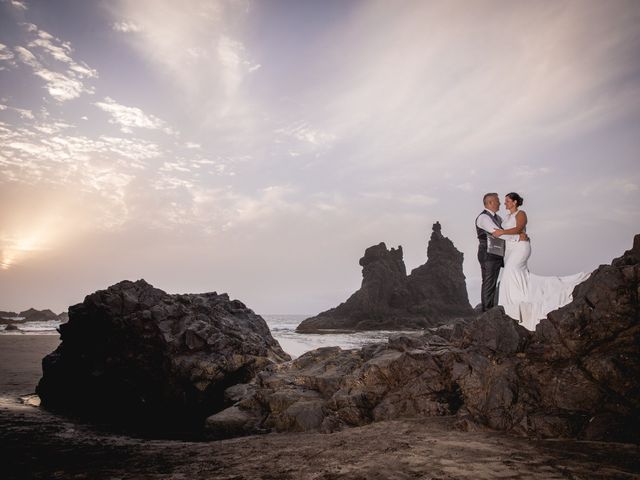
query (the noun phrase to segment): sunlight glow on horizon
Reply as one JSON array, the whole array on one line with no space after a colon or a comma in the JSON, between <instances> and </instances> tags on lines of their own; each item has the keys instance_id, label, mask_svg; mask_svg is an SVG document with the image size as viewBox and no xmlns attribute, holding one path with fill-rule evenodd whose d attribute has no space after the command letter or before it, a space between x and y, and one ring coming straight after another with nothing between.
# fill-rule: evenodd
<instances>
[{"instance_id":1,"label":"sunlight glow on horizon","mask_svg":"<svg viewBox=\"0 0 640 480\"><path fill-rule=\"evenodd\" d=\"M47 234L45 228L40 228L35 231L32 231L28 234L9 241L5 238L3 241L4 245L0 258L0 269L7 270L29 257L36 252L47 250Z\"/></svg>"}]
</instances>

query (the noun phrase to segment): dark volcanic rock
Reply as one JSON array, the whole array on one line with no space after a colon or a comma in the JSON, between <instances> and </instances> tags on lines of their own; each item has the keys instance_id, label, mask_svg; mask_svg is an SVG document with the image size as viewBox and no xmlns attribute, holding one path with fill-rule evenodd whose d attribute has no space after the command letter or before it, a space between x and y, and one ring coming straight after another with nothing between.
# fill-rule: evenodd
<instances>
[{"instance_id":1,"label":"dark volcanic rock","mask_svg":"<svg viewBox=\"0 0 640 480\"><path fill-rule=\"evenodd\" d=\"M61 343L58 349L43 359L43 376L37 388L43 407L124 423L133 422L144 428L158 426L161 430L198 428L206 416L221 409L225 405L224 390L231 385L246 382L267 365L290 359L272 337L264 320L237 300L230 300L226 294L207 293L203 294L170 295L140 280L136 282L125 281L87 296L83 303L69 308L69 322L60 326Z\"/></svg>"},{"instance_id":2,"label":"dark volcanic rock","mask_svg":"<svg viewBox=\"0 0 640 480\"><path fill-rule=\"evenodd\" d=\"M473 311L469 303L462 266L463 254L456 249L451 241L442 235L440 224L435 222L428 248L428 260L425 264L415 269L407 276L401 247L389 250L384 243L367 248L359 262L362 267L363 278L361 288L346 301L337 307L305 320L296 329L300 332L318 332L331 329L353 330L400 329L416 329L437 325L452 318L471 316Z\"/></svg>"},{"instance_id":3,"label":"dark volcanic rock","mask_svg":"<svg viewBox=\"0 0 640 480\"><path fill-rule=\"evenodd\" d=\"M0 324L11 323L13 323L11 319L19 316L17 312L0 311Z\"/></svg>"},{"instance_id":4,"label":"dark volcanic rock","mask_svg":"<svg viewBox=\"0 0 640 480\"><path fill-rule=\"evenodd\" d=\"M55 314L55 313L48 309L42 310L38 310L31 308L30 309L22 312L17 316L24 317L24 321L31 322L40 321L44 321L57 320L59 316Z\"/></svg>"},{"instance_id":5,"label":"dark volcanic rock","mask_svg":"<svg viewBox=\"0 0 640 480\"><path fill-rule=\"evenodd\" d=\"M18 319L4 318L0 318L0 325L14 325L23 323L26 321L23 319Z\"/></svg>"},{"instance_id":6,"label":"dark volcanic rock","mask_svg":"<svg viewBox=\"0 0 640 480\"><path fill-rule=\"evenodd\" d=\"M477 318L431 329L424 334L402 335L391 338L387 344L373 345L357 350L330 348L312 351L289 363L271 366L260 373L250 385L235 389L244 392L232 407L207 419L207 428L217 435L232 435L269 430L286 431L317 430L327 432L375 421L409 416L458 415L461 429L478 422L497 429L544 437L574 437L598 440L640 442L640 238L638 234L632 249L609 265L602 266L574 290L572 303L549 314L532 334L506 315L500 306Z\"/></svg>"},{"instance_id":7,"label":"dark volcanic rock","mask_svg":"<svg viewBox=\"0 0 640 480\"><path fill-rule=\"evenodd\" d=\"M414 304L410 309L431 318L446 317L458 317L472 315L472 310L469 302L463 270L463 254L455 248L452 241L442 235L440 223L436 222L433 226L433 231L428 246L427 253L428 259L425 264L414 269L408 277L409 286Z\"/></svg>"}]
</instances>

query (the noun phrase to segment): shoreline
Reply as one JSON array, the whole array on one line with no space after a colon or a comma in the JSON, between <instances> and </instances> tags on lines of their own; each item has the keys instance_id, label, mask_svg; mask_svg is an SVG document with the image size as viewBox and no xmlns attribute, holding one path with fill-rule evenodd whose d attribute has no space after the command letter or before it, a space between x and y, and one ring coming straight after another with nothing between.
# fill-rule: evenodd
<instances>
[{"instance_id":1,"label":"shoreline","mask_svg":"<svg viewBox=\"0 0 640 480\"><path fill-rule=\"evenodd\" d=\"M53 335L0 336L0 446L6 459L3 466L3 478L12 479L177 479L194 478L238 479L380 479L480 479L509 478L550 480L572 478L607 479L640 479L640 446L631 444L558 440L540 440L518 437L473 426L467 432L454 429L455 417L411 418L375 423L330 434L310 433L276 433L214 441L198 441L146 439L108 432L103 428L56 415L39 408L22 404L19 397L33 393L41 374L41 358L56 348L60 339Z\"/></svg>"}]
</instances>

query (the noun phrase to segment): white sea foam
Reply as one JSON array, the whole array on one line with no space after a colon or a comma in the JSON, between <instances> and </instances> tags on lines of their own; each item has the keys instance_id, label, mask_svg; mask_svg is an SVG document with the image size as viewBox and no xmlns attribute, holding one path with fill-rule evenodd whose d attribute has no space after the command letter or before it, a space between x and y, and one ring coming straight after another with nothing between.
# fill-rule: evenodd
<instances>
[{"instance_id":1,"label":"white sea foam","mask_svg":"<svg viewBox=\"0 0 640 480\"><path fill-rule=\"evenodd\" d=\"M6 330L6 325L0 325L0 334L8 335L33 334L45 334L56 335L59 333L55 330L60 324L61 322L57 320L52 320L48 321L37 321L20 323L16 324L18 330ZM13 320L23 320L22 316L21 317L13 318Z\"/></svg>"},{"instance_id":2,"label":"white sea foam","mask_svg":"<svg viewBox=\"0 0 640 480\"><path fill-rule=\"evenodd\" d=\"M366 344L381 342L386 342L390 335L401 333L397 331L372 331L349 333L339 333L333 334L329 333L321 334L296 333L295 329L304 319L312 315L262 315L269 327L273 336L280 344L283 350L295 358L308 351L323 347L336 346L346 349L359 348Z\"/></svg>"},{"instance_id":3,"label":"white sea foam","mask_svg":"<svg viewBox=\"0 0 640 480\"><path fill-rule=\"evenodd\" d=\"M374 331L350 333L320 334L296 333L295 329L303 320L312 315L278 315L268 314L262 316L267 323L273 336L280 344L283 350L295 358L308 351L323 347L337 346L345 349L358 348L368 343L383 342L387 340L391 334L395 334L400 332L380 331ZM0 325L0 335L43 334L58 335L57 329L62 322L56 320L40 322L26 322L17 324L18 330L5 331L5 325Z\"/></svg>"}]
</instances>

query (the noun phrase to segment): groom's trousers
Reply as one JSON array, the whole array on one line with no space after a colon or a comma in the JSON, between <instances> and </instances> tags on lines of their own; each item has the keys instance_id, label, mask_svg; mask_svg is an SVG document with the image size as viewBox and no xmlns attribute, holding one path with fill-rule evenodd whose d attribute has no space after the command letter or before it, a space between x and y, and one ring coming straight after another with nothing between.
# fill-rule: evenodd
<instances>
[{"instance_id":1,"label":"groom's trousers","mask_svg":"<svg viewBox=\"0 0 640 480\"><path fill-rule=\"evenodd\" d=\"M482 246L478 253L478 258L481 268L482 281L481 294L482 312L486 311L495 306L497 302L496 297L496 287L500 269L503 265L503 261L502 257L497 256L486 253L486 250L482 251Z\"/></svg>"}]
</instances>

